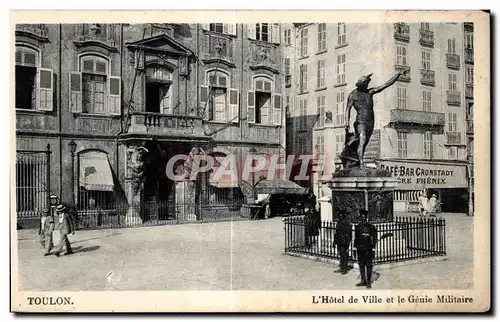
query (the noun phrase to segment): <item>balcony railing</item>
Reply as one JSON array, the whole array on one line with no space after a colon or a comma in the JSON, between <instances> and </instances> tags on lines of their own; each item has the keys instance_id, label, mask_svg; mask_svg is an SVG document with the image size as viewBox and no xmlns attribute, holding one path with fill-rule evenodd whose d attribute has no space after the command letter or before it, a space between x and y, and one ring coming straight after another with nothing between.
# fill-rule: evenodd
<instances>
[{"instance_id":1,"label":"balcony railing","mask_svg":"<svg viewBox=\"0 0 500 322\"><path fill-rule=\"evenodd\" d=\"M447 90L447 101L446 101L448 105L456 106L460 106L461 104L461 94L459 91L455 90Z\"/></svg>"},{"instance_id":2,"label":"balcony railing","mask_svg":"<svg viewBox=\"0 0 500 322\"><path fill-rule=\"evenodd\" d=\"M472 48L465 48L465 62L470 64L474 64L474 53Z\"/></svg>"},{"instance_id":3,"label":"balcony railing","mask_svg":"<svg viewBox=\"0 0 500 322\"><path fill-rule=\"evenodd\" d=\"M414 124L418 125L441 126L445 126L445 117L444 113L428 112L415 110L397 109L392 109L390 116L390 122L395 123Z\"/></svg>"},{"instance_id":4,"label":"balcony railing","mask_svg":"<svg viewBox=\"0 0 500 322\"><path fill-rule=\"evenodd\" d=\"M471 120L467 120L466 123L466 133L469 134L474 134L474 122Z\"/></svg>"},{"instance_id":5,"label":"balcony railing","mask_svg":"<svg viewBox=\"0 0 500 322\"><path fill-rule=\"evenodd\" d=\"M435 86L435 72L432 70L421 69L420 71L421 73L421 78L420 80L423 85Z\"/></svg>"},{"instance_id":6,"label":"balcony railing","mask_svg":"<svg viewBox=\"0 0 500 322\"><path fill-rule=\"evenodd\" d=\"M202 123L202 117L196 116L178 115L144 112L134 112L131 116L131 123L128 133L152 133L161 135L162 134L167 135L171 134L175 135L179 134L190 135L198 135L203 132Z\"/></svg>"},{"instance_id":7,"label":"balcony railing","mask_svg":"<svg viewBox=\"0 0 500 322\"><path fill-rule=\"evenodd\" d=\"M466 84L465 93L466 98L474 98L474 88L472 84Z\"/></svg>"},{"instance_id":8,"label":"balcony railing","mask_svg":"<svg viewBox=\"0 0 500 322\"><path fill-rule=\"evenodd\" d=\"M402 72L406 70L409 72L405 75L401 75L398 79L398 81L405 82L410 82L411 80L411 70L409 66L397 65L395 65L395 69L396 73Z\"/></svg>"},{"instance_id":9,"label":"balcony railing","mask_svg":"<svg viewBox=\"0 0 500 322\"><path fill-rule=\"evenodd\" d=\"M433 32L428 30L421 29L419 30L420 34L420 44L423 46L430 47L434 47L434 34Z\"/></svg>"},{"instance_id":10,"label":"balcony railing","mask_svg":"<svg viewBox=\"0 0 500 322\"><path fill-rule=\"evenodd\" d=\"M286 87L290 87L292 82L292 78L291 75L285 75L285 85Z\"/></svg>"},{"instance_id":11,"label":"balcony railing","mask_svg":"<svg viewBox=\"0 0 500 322\"><path fill-rule=\"evenodd\" d=\"M461 132L447 132L446 135L446 143L449 145L458 145L462 144Z\"/></svg>"},{"instance_id":12,"label":"balcony railing","mask_svg":"<svg viewBox=\"0 0 500 322\"><path fill-rule=\"evenodd\" d=\"M446 66L451 69L459 69L460 67L460 56L456 54L446 53Z\"/></svg>"},{"instance_id":13,"label":"balcony railing","mask_svg":"<svg viewBox=\"0 0 500 322\"><path fill-rule=\"evenodd\" d=\"M410 28L408 24L402 23L395 23L394 26L394 37L396 40L408 42L410 41Z\"/></svg>"}]
</instances>

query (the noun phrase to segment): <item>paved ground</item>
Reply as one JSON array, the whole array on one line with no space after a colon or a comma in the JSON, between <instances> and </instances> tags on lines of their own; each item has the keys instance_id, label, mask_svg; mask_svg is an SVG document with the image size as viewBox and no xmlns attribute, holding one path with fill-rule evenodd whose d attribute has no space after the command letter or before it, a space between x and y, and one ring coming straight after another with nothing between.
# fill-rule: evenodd
<instances>
[{"instance_id":1,"label":"paved ground","mask_svg":"<svg viewBox=\"0 0 500 322\"><path fill-rule=\"evenodd\" d=\"M70 237L76 253L69 256L44 256L35 230L18 230L20 290L71 291L82 291L111 289L120 290L291 290L318 289L352 289L359 273L354 269L344 276L333 273L335 266L283 254L284 248L284 231L281 217L266 220L194 224L106 230L80 231ZM447 240L448 260L437 261L376 270L380 275L372 289L441 289L473 287L473 218L460 214L442 214L447 221ZM112 271L111 277L106 276Z\"/></svg>"}]
</instances>

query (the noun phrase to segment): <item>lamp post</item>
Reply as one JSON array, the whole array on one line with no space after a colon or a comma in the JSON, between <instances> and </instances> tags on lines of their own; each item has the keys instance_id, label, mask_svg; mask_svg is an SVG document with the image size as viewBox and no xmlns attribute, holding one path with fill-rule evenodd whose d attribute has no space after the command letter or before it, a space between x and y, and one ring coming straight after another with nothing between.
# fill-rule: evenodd
<instances>
[{"instance_id":1,"label":"lamp post","mask_svg":"<svg viewBox=\"0 0 500 322\"><path fill-rule=\"evenodd\" d=\"M254 173L255 163L254 156L257 152L257 150L253 146L250 150L250 152L252 156L252 164L251 162L252 170L252 189L254 201L254 203L257 198L256 194L255 181L255 171Z\"/></svg>"},{"instance_id":2,"label":"lamp post","mask_svg":"<svg viewBox=\"0 0 500 322\"><path fill-rule=\"evenodd\" d=\"M68 145L71 155L71 199L73 207L76 203L75 202L75 188L74 163L74 159L77 146L77 144L72 140L71 140Z\"/></svg>"}]
</instances>

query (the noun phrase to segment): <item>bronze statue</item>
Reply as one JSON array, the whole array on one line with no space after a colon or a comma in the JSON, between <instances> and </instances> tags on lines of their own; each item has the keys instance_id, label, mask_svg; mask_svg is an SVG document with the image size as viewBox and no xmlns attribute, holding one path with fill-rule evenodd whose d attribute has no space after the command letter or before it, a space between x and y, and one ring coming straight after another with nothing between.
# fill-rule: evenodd
<instances>
[{"instance_id":1,"label":"bronze statue","mask_svg":"<svg viewBox=\"0 0 500 322\"><path fill-rule=\"evenodd\" d=\"M373 88L368 88L372 74L360 77L356 84L356 89L349 94L346 109L347 118L346 127L346 138L344 151L340 155L344 168L348 168L356 166L364 167L364 154L367 145L373 132L374 126L373 96L378 93L391 86L397 81L400 76L408 74L409 69L398 73L389 80L384 85ZM355 133L349 133L350 111L353 106L358 114L353 125Z\"/></svg>"}]
</instances>

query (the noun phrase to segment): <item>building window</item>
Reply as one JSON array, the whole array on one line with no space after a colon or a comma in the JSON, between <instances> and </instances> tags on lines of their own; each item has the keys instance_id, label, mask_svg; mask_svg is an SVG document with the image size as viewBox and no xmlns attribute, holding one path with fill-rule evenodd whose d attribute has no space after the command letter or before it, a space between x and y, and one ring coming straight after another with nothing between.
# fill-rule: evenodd
<instances>
[{"instance_id":1,"label":"building window","mask_svg":"<svg viewBox=\"0 0 500 322\"><path fill-rule=\"evenodd\" d=\"M282 95L274 92L274 81L268 77L260 76L254 78L253 91L248 91L247 110L247 122L252 123L267 125L281 125L282 115ZM237 105L236 100L236 96L234 95L234 102L235 114ZM229 103L233 106L233 101Z\"/></svg>"},{"instance_id":2,"label":"building window","mask_svg":"<svg viewBox=\"0 0 500 322\"><path fill-rule=\"evenodd\" d=\"M422 50L422 69L426 70L430 70L431 68L431 52L426 50Z\"/></svg>"},{"instance_id":3,"label":"building window","mask_svg":"<svg viewBox=\"0 0 500 322\"><path fill-rule=\"evenodd\" d=\"M97 114L105 114L105 98L107 94L106 88L108 69L108 61L102 58L93 56L87 56L82 58L80 68L81 73L82 71L83 89L83 100L82 113Z\"/></svg>"},{"instance_id":4,"label":"building window","mask_svg":"<svg viewBox=\"0 0 500 322\"><path fill-rule=\"evenodd\" d=\"M301 29L300 33L301 37L300 45L301 43L300 50L300 56L302 57L307 55L308 53L308 29L307 28Z\"/></svg>"},{"instance_id":5,"label":"building window","mask_svg":"<svg viewBox=\"0 0 500 322\"><path fill-rule=\"evenodd\" d=\"M323 52L327 50L327 42L326 27L326 23L322 23L318 24L318 52Z\"/></svg>"},{"instance_id":6,"label":"building window","mask_svg":"<svg viewBox=\"0 0 500 322\"><path fill-rule=\"evenodd\" d=\"M449 73L448 76L448 89L451 90L457 90L457 74L455 73Z\"/></svg>"},{"instance_id":7,"label":"building window","mask_svg":"<svg viewBox=\"0 0 500 322\"><path fill-rule=\"evenodd\" d=\"M308 89L307 82L308 84L308 75L307 64L301 64L300 67L300 93L303 93L307 91Z\"/></svg>"},{"instance_id":8,"label":"building window","mask_svg":"<svg viewBox=\"0 0 500 322\"><path fill-rule=\"evenodd\" d=\"M301 99L299 102L299 130L303 131L306 130L307 130L307 99Z\"/></svg>"},{"instance_id":9,"label":"building window","mask_svg":"<svg viewBox=\"0 0 500 322\"><path fill-rule=\"evenodd\" d=\"M146 112L157 113L172 114L174 113L172 103L172 72L160 64L147 67L146 72Z\"/></svg>"},{"instance_id":10,"label":"building window","mask_svg":"<svg viewBox=\"0 0 500 322\"><path fill-rule=\"evenodd\" d=\"M447 53L451 54L455 54L456 52L456 43L455 38L450 38L452 39L448 39Z\"/></svg>"},{"instance_id":11,"label":"building window","mask_svg":"<svg viewBox=\"0 0 500 322\"><path fill-rule=\"evenodd\" d=\"M344 54L337 56L337 69L336 67L337 84L345 84L346 82L346 55Z\"/></svg>"},{"instance_id":12,"label":"building window","mask_svg":"<svg viewBox=\"0 0 500 322\"><path fill-rule=\"evenodd\" d=\"M448 132L457 132L457 114L455 113L448 113Z\"/></svg>"},{"instance_id":13,"label":"building window","mask_svg":"<svg viewBox=\"0 0 500 322\"><path fill-rule=\"evenodd\" d=\"M425 132L423 136L424 140L424 158L427 159L432 159L433 157L433 147L432 132L428 131L426 132Z\"/></svg>"},{"instance_id":14,"label":"building window","mask_svg":"<svg viewBox=\"0 0 500 322\"><path fill-rule=\"evenodd\" d=\"M421 28L422 30L426 30L429 31L430 29L430 23L426 22L422 22L421 24Z\"/></svg>"},{"instance_id":15,"label":"building window","mask_svg":"<svg viewBox=\"0 0 500 322\"><path fill-rule=\"evenodd\" d=\"M326 61L324 60L320 60L318 61L317 62L317 88L322 88L326 86L325 78L326 68Z\"/></svg>"},{"instance_id":16,"label":"building window","mask_svg":"<svg viewBox=\"0 0 500 322\"><path fill-rule=\"evenodd\" d=\"M340 46L345 45L346 43L346 24L344 23L338 23L337 30L338 31L337 36L337 45Z\"/></svg>"},{"instance_id":17,"label":"building window","mask_svg":"<svg viewBox=\"0 0 500 322\"><path fill-rule=\"evenodd\" d=\"M219 70L211 70L206 73L205 85L201 86L201 104L204 108L206 105L204 116L205 120L220 122L239 122L239 90L230 88L230 75Z\"/></svg>"},{"instance_id":18,"label":"building window","mask_svg":"<svg viewBox=\"0 0 500 322\"><path fill-rule=\"evenodd\" d=\"M225 32L224 31L224 24L222 23L210 23L210 31L221 33Z\"/></svg>"},{"instance_id":19,"label":"building window","mask_svg":"<svg viewBox=\"0 0 500 322\"><path fill-rule=\"evenodd\" d=\"M284 32L284 41L285 45L291 45L291 34L292 30L290 29L285 29Z\"/></svg>"},{"instance_id":20,"label":"building window","mask_svg":"<svg viewBox=\"0 0 500 322\"><path fill-rule=\"evenodd\" d=\"M285 58L285 75L290 75L291 73L290 67L291 59L289 58Z\"/></svg>"},{"instance_id":21,"label":"building window","mask_svg":"<svg viewBox=\"0 0 500 322\"><path fill-rule=\"evenodd\" d=\"M398 154L398 158L407 158L408 142L408 133L406 132L402 132L398 131L397 134Z\"/></svg>"},{"instance_id":22,"label":"building window","mask_svg":"<svg viewBox=\"0 0 500 322\"><path fill-rule=\"evenodd\" d=\"M468 49L472 49L474 48L473 35L474 34L467 33L465 36L465 47Z\"/></svg>"},{"instance_id":23,"label":"building window","mask_svg":"<svg viewBox=\"0 0 500 322\"><path fill-rule=\"evenodd\" d=\"M422 103L423 111L427 112L431 112L432 110L432 102L431 91L427 90L422 90Z\"/></svg>"},{"instance_id":24,"label":"building window","mask_svg":"<svg viewBox=\"0 0 500 322\"><path fill-rule=\"evenodd\" d=\"M273 23L274 24L264 23L257 23L249 25L249 37L256 40L275 43L280 43L281 34L280 33L279 24Z\"/></svg>"},{"instance_id":25,"label":"building window","mask_svg":"<svg viewBox=\"0 0 500 322\"><path fill-rule=\"evenodd\" d=\"M335 159L338 159L338 156L343 150L345 142L345 133L341 133L339 134L337 133L335 137L335 142L336 154Z\"/></svg>"},{"instance_id":26,"label":"building window","mask_svg":"<svg viewBox=\"0 0 500 322\"><path fill-rule=\"evenodd\" d=\"M208 23L210 24L206 24L202 25L203 29L208 30L212 32L231 35L236 35L236 24L216 23Z\"/></svg>"},{"instance_id":27,"label":"building window","mask_svg":"<svg viewBox=\"0 0 500 322\"><path fill-rule=\"evenodd\" d=\"M316 155L316 159L320 159L324 154L324 137L322 134L318 134L316 137L315 151Z\"/></svg>"},{"instance_id":28,"label":"building window","mask_svg":"<svg viewBox=\"0 0 500 322\"><path fill-rule=\"evenodd\" d=\"M341 126L345 125L345 93L346 92L342 91L336 93L336 110L335 121L337 126Z\"/></svg>"},{"instance_id":29,"label":"building window","mask_svg":"<svg viewBox=\"0 0 500 322\"><path fill-rule=\"evenodd\" d=\"M466 67L466 83L469 84L473 85L474 83L474 72L473 67L468 67L470 66Z\"/></svg>"},{"instance_id":30,"label":"building window","mask_svg":"<svg viewBox=\"0 0 500 322\"><path fill-rule=\"evenodd\" d=\"M325 96L323 95L321 95L317 97L317 111L318 119L317 126L320 127L324 127L325 119Z\"/></svg>"},{"instance_id":31,"label":"building window","mask_svg":"<svg viewBox=\"0 0 500 322\"><path fill-rule=\"evenodd\" d=\"M400 109L407 109L407 88L403 87L398 87L396 88L397 94L397 108Z\"/></svg>"},{"instance_id":32,"label":"building window","mask_svg":"<svg viewBox=\"0 0 500 322\"><path fill-rule=\"evenodd\" d=\"M16 109L35 110L36 108L37 80L37 70L39 59L37 51L24 47L16 47L15 57L16 61L15 72L16 102L15 101Z\"/></svg>"},{"instance_id":33,"label":"building window","mask_svg":"<svg viewBox=\"0 0 500 322\"><path fill-rule=\"evenodd\" d=\"M454 160L458 159L458 148L455 146L453 146L448 148L448 156L449 160Z\"/></svg>"},{"instance_id":34,"label":"building window","mask_svg":"<svg viewBox=\"0 0 500 322\"><path fill-rule=\"evenodd\" d=\"M402 45L397 45L396 48L396 64L402 66L407 66L407 47Z\"/></svg>"}]
</instances>

